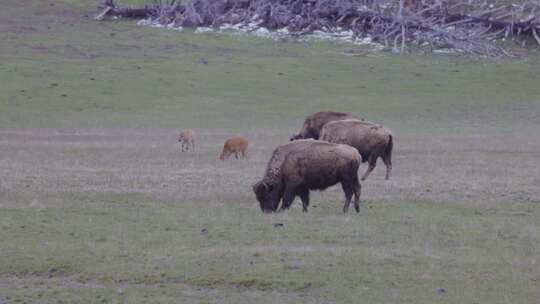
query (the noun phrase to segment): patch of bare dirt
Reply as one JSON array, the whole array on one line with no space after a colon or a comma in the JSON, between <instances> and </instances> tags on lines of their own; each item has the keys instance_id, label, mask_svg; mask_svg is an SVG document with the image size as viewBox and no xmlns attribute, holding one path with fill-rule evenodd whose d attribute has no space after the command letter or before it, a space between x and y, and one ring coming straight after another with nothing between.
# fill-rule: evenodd
<instances>
[{"instance_id":1,"label":"patch of bare dirt","mask_svg":"<svg viewBox=\"0 0 540 304\"><path fill-rule=\"evenodd\" d=\"M297 303L300 301L303 303L320 303L320 300L310 295L308 291L294 291L262 290L245 286L218 284L210 286L203 286L186 284L177 279L164 279L154 284L145 284L130 282L120 282L103 284L94 279L89 279L82 280L77 276L67 276L47 277L32 275L17 276L11 275L0 276L0 289L25 289L31 287L34 293L63 290L79 290L83 289L90 290L95 290L108 288L116 291L118 295L122 295L134 289L161 290L164 286L173 287L183 299L213 299L213 301L221 301L225 295L232 291L240 297L244 299L252 299L247 303L257 302L257 299L263 296L271 298L281 303ZM0 304L3 299L0 294Z\"/></svg>"},{"instance_id":2,"label":"patch of bare dirt","mask_svg":"<svg viewBox=\"0 0 540 304\"><path fill-rule=\"evenodd\" d=\"M43 199L37 194L72 192L142 193L172 198L176 201L201 201L217 203L234 202L254 204L251 185L261 177L271 153L276 146L287 142L287 135L254 130L245 135L251 140L248 160L233 160L221 161L217 158L228 135L222 131L197 131L196 152L181 152L176 139L176 130L158 129L110 129L64 130L37 129L0 131L0 187L3 204L31 207L34 199L38 201L34 208L49 207L48 199ZM540 197L540 141L529 138L486 137L476 136L465 137L423 138L401 136L396 138L393 177L388 181L384 181L384 165L379 164L372 175L362 185L362 200L388 200L416 199L486 203L497 201L532 201ZM339 186L326 191L314 193L314 201L343 199ZM28 201L19 202L23 192ZM367 169L365 164L360 167L360 173Z\"/></svg>"},{"instance_id":3,"label":"patch of bare dirt","mask_svg":"<svg viewBox=\"0 0 540 304\"><path fill-rule=\"evenodd\" d=\"M6 27L5 31L10 32L17 35L22 35L30 33L34 33L38 32L38 29L32 26L26 25L12 25Z\"/></svg>"}]
</instances>

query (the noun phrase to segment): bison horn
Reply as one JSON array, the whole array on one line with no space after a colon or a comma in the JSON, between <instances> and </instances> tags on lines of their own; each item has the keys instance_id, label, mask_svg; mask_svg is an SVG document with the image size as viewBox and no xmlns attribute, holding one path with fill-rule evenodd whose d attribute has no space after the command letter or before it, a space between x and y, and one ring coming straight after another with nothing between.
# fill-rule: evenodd
<instances>
[{"instance_id":1,"label":"bison horn","mask_svg":"<svg viewBox=\"0 0 540 304\"><path fill-rule=\"evenodd\" d=\"M252 185L252 188L255 189L256 189L262 186L263 188L264 186L265 190L268 190L269 189L269 185L266 182L260 181Z\"/></svg>"}]
</instances>

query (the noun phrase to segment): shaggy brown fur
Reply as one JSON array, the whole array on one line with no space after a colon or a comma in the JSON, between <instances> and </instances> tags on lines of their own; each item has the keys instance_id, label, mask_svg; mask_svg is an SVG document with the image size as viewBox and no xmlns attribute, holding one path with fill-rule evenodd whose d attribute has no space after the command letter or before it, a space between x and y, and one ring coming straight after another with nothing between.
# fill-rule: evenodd
<instances>
[{"instance_id":1,"label":"shaggy brown fur","mask_svg":"<svg viewBox=\"0 0 540 304\"><path fill-rule=\"evenodd\" d=\"M230 155L234 153L236 159L239 159L238 154L241 153L242 157L246 158L247 156L247 152L246 152L248 145L248 140L244 138L240 137L234 137L227 140L226 141L224 145L223 150L219 158L223 160L227 159Z\"/></svg>"},{"instance_id":2,"label":"shaggy brown fur","mask_svg":"<svg viewBox=\"0 0 540 304\"><path fill-rule=\"evenodd\" d=\"M365 180L367 177L376 166L377 158L381 157L386 166L386 179L389 179L392 167L391 159L393 146L393 137L391 132L382 126L374 124L369 122L352 119L330 122L323 127L321 134L321 139L329 142L346 144L356 148L362 157L363 162L367 161L369 165L367 170L360 180Z\"/></svg>"},{"instance_id":3,"label":"shaggy brown fur","mask_svg":"<svg viewBox=\"0 0 540 304\"><path fill-rule=\"evenodd\" d=\"M282 146L275 149L267 167L265 175L261 181L253 185L253 190L263 212L272 212L277 210L280 200L282 200L281 210L288 209L296 196L300 196L303 206L303 211L306 212L309 205L309 190L323 190L340 182L347 199L342 211L347 212L353 196L355 196L354 203L355 209L359 213L360 189L357 173L361 160L359 153L350 146L309 139L310 140L298 140Z\"/></svg>"},{"instance_id":4,"label":"shaggy brown fur","mask_svg":"<svg viewBox=\"0 0 540 304\"><path fill-rule=\"evenodd\" d=\"M355 119L364 120L348 113L326 111L324 112L318 112L308 116L305 120L303 126L301 130L297 135L293 135L290 140L314 138L312 139L320 139L320 132L323 126L327 123L333 121L348 119Z\"/></svg>"},{"instance_id":5,"label":"shaggy brown fur","mask_svg":"<svg viewBox=\"0 0 540 304\"><path fill-rule=\"evenodd\" d=\"M185 129L180 132L178 138L178 142L182 143L181 144L181 152L188 151L191 146L191 149L195 149L194 139L195 135L194 131L190 129Z\"/></svg>"}]
</instances>

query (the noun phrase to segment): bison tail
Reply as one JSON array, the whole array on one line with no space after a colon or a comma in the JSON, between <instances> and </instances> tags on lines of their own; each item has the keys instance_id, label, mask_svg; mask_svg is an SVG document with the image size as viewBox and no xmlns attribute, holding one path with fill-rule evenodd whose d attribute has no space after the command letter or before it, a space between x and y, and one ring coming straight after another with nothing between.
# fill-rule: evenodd
<instances>
[{"instance_id":1,"label":"bison tail","mask_svg":"<svg viewBox=\"0 0 540 304\"><path fill-rule=\"evenodd\" d=\"M393 147L393 138L391 134L389 136L389 140L385 149L384 154L385 158L388 158L386 159L391 160Z\"/></svg>"}]
</instances>

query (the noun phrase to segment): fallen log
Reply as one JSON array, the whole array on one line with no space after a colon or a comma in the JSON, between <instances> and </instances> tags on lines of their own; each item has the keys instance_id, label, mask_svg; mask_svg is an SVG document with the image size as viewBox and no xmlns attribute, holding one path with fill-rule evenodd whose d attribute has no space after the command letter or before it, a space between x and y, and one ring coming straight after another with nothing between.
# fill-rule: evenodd
<instances>
[{"instance_id":1,"label":"fallen log","mask_svg":"<svg viewBox=\"0 0 540 304\"><path fill-rule=\"evenodd\" d=\"M138 19L142 19L154 16L157 12L156 10L148 7L140 8L119 8L107 7L93 19L98 20L103 20L106 16L113 17L131 18Z\"/></svg>"},{"instance_id":2,"label":"fallen log","mask_svg":"<svg viewBox=\"0 0 540 304\"><path fill-rule=\"evenodd\" d=\"M158 13L159 7L163 4L155 2L158 5L150 6L146 5L146 6L138 8L121 8L116 5L115 0L105 0L98 8L102 10L94 19L97 20L102 20L106 17L113 17L132 18L137 19L146 18L154 16Z\"/></svg>"},{"instance_id":3,"label":"fallen log","mask_svg":"<svg viewBox=\"0 0 540 304\"><path fill-rule=\"evenodd\" d=\"M480 17L465 15L448 15L447 19L449 22L453 22L476 23L483 24L490 27L494 30L498 30L503 29L512 28L515 33L521 32L522 33L526 33L534 28L540 30L540 21L535 18L531 18L530 20L514 22L501 19L495 19L488 17Z\"/></svg>"}]
</instances>

